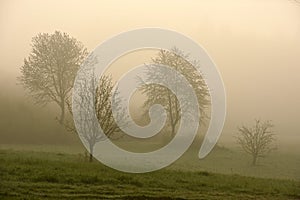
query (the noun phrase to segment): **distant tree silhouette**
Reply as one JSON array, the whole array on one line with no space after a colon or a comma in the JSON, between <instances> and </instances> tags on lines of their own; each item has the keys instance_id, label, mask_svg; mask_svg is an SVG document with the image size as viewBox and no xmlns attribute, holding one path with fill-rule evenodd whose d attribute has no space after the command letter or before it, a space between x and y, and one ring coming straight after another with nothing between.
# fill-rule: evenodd
<instances>
[{"instance_id":1,"label":"distant tree silhouette","mask_svg":"<svg viewBox=\"0 0 300 200\"><path fill-rule=\"evenodd\" d=\"M209 104L209 92L204 79L201 74L197 71L195 67L200 64L196 61L190 61L188 55L176 48L174 48L170 51L164 50L160 50L156 57L152 58L152 63L160 65L168 66L172 68L184 76L189 83L193 88L198 100L200 115L201 113L201 121L207 116L205 113L205 109ZM170 128L171 137L174 137L177 125L181 118L180 113L184 106L180 108L178 100L173 92L167 88L163 86L156 84L145 84L141 89L142 93L146 95L147 99L144 104L144 106L147 110L152 104L159 104L163 106L167 112L168 116L168 124ZM170 74L166 75L164 71L158 67L154 67L148 66L147 73L150 81L152 79L159 80L165 80L169 81L171 85L176 85L176 90L180 90L180 85L177 84L176 78L176 74ZM144 81L147 82L148 78Z\"/></svg>"},{"instance_id":2,"label":"distant tree silhouette","mask_svg":"<svg viewBox=\"0 0 300 200\"><path fill-rule=\"evenodd\" d=\"M32 39L32 49L27 59L24 59L24 63L20 70L22 74L19 78L22 85L28 90L29 94L33 96L35 102L44 105L50 102L55 102L60 107L61 113L58 121L63 124L65 117L65 109L66 100L72 88L75 76L80 65L87 54L87 50L79 41L65 33L56 31L52 34L44 33L39 34Z\"/></svg>"},{"instance_id":3,"label":"distant tree silhouette","mask_svg":"<svg viewBox=\"0 0 300 200\"><path fill-rule=\"evenodd\" d=\"M244 151L252 156L252 165L256 165L258 157L263 157L272 150L275 148L273 146L272 148L272 143L275 139L275 135L272 131L272 129L274 125L269 121L262 122L259 120L255 120L255 124L251 127L249 127L243 126L238 128L237 143L242 147Z\"/></svg>"},{"instance_id":4,"label":"distant tree silhouette","mask_svg":"<svg viewBox=\"0 0 300 200\"><path fill-rule=\"evenodd\" d=\"M113 99L114 86L111 76L106 75L100 76L99 83L94 75L93 70L88 70L84 74L90 78L78 81L80 84L80 90L84 92L78 97L72 100L76 101L76 105L80 106L80 110L88 112L92 109L95 109L95 113L98 120L95 124L90 115L86 115L85 112L79 113L79 118L82 123L80 122L81 130L84 130L77 134L81 135L88 144L89 148L89 161L92 163L95 144L106 139L106 138L113 139L117 139L122 136L121 131L121 127L127 126L127 121L125 117L125 109L121 105L121 99L117 92ZM69 131L77 132L72 119L71 122L66 121L65 125ZM68 109L73 117L72 108L72 103L68 97L67 103ZM112 101L114 105L117 112L115 116L113 115L112 108ZM92 63L97 62L95 58L90 57L90 61L85 61ZM89 95L94 94L92 97L94 100L93 105L89 100ZM104 133L100 133L97 129L98 122L103 132ZM87 84L86 80L87 81L91 81L91 84Z\"/></svg>"}]
</instances>

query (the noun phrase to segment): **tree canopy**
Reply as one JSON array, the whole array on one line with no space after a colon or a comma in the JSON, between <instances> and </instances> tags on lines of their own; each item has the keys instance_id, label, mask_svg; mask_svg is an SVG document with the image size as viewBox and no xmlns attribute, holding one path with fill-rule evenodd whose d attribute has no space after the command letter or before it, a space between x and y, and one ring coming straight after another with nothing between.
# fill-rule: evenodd
<instances>
[{"instance_id":1,"label":"tree canopy","mask_svg":"<svg viewBox=\"0 0 300 200\"><path fill-rule=\"evenodd\" d=\"M176 48L174 48L170 51L164 50L160 50L158 54L152 59L152 63L160 65L168 66L172 68L184 76L189 83L193 88L197 97L199 106L199 110L201 115L202 120L206 117L205 110L209 103L209 92L207 86L203 77L201 73L199 73L195 67L198 65L198 61L191 61L188 55ZM170 129L171 137L175 136L175 130L177 125L180 120L180 109L183 109L184 105L180 106L175 94L170 90L162 85L154 84L145 84L141 89L142 93L146 95L147 99L144 105L147 108L154 104L159 104L163 106L166 110L168 115L168 122ZM166 75L160 67L153 67L149 66L147 72L150 81L152 79L159 80L167 80L171 84L176 86L176 90L180 90L180 86L176 80L176 74L170 74ZM146 78L145 82L149 81Z\"/></svg>"},{"instance_id":2,"label":"tree canopy","mask_svg":"<svg viewBox=\"0 0 300 200\"><path fill-rule=\"evenodd\" d=\"M55 102L60 108L61 112L59 120L62 124L65 117L65 104L69 94L73 86L74 79L81 63L87 55L87 50L82 43L77 40L66 33L63 33L59 31L55 31L53 34L41 33L32 38L32 50L28 57L24 59L24 63L21 69L21 75L19 79L21 83L33 98L36 103L44 105L50 102Z\"/></svg>"}]
</instances>

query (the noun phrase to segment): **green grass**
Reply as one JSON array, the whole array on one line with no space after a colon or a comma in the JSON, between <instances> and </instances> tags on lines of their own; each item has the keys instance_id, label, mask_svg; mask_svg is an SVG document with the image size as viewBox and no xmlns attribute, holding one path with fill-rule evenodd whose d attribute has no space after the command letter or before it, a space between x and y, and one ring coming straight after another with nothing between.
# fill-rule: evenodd
<instances>
[{"instance_id":1,"label":"green grass","mask_svg":"<svg viewBox=\"0 0 300 200\"><path fill-rule=\"evenodd\" d=\"M199 145L194 145L194 148L190 148L183 156L168 168L172 170L189 171L207 171L212 173L231 174L238 174L243 176L247 176L263 178L286 179L300 181L300 154L299 150L291 150L287 148L277 150L268 155L264 158L259 158L257 166L251 166L251 157L243 152L241 149L233 147L227 148L216 146L208 156L200 160L198 157ZM83 157L85 150L83 146L80 143L76 145L40 145L14 145L0 144L0 149L16 151L47 152L77 155ZM129 146L144 151L147 145L141 145L137 142L124 142L120 147L125 147ZM153 146L156 144L151 144L150 147Z\"/></svg>"},{"instance_id":2,"label":"green grass","mask_svg":"<svg viewBox=\"0 0 300 200\"><path fill-rule=\"evenodd\" d=\"M197 148L197 152L189 151L180 159L173 165L168 168L173 169L182 169L187 168L186 165L188 162L188 170L193 171L201 170L208 171L213 173L230 174L237 174L245 176L257 177L262 178L285 179L300 181L300 153L290 152L274 151L263 158L259 158L257 166L252 166L252 160L250 156L239 149L233 148L229 149L225 148L216 147L207 157L201 160L197 156L198 150Z\"/></svg>"},{"instance_id":3,"label":"green grass","mask_svg":"<svg viewBox=\"0 0 300 200\"><path fill-rule=\"evenodd\" d=\"M170 168L151 173L141 174L131 174L119 172L104 166L98 162L88 163L83 156L59 153L52 153L24 151L0 150L0 199L300 199L300 186L299 182L290 180L266 179L238 176L240 175L225 175L203 171L186 171Z\"/></svg>"}]
</instances>

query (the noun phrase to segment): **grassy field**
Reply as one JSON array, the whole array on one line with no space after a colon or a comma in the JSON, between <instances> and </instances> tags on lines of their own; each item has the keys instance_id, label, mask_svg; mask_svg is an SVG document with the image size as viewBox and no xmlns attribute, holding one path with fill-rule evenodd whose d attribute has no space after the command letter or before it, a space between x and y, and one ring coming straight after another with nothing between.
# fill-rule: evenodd
<instances>
[{"instance_id":1,"label":"grassy field","mask_svg":"<svg viewBox=\"0 0 300 200\"><path fill-rule=\"evenodd\" d=\"M200 160L198 156L199 149L197 145L195 149L190 149L178 160L166 169L172 170L189 171L205 171L213 173L230 174L236 174L244 176L258 177L261 178L284 179L300 181L300 152L295 150L291 151L284 151L278 150L273 152L264 158L259 159L257 166L251 166L251 157L243 152L239 149L233 148L215 147L211 153L204 159ZM8 145L0 144L0 150L23 151L56 153L69 154L75 155L83 158L85 150L83 146L79 144L77 145L21 145ZM145 145L141 146L137 143L129 143L121 145L126 146L133 146L139 149L145 148Z\"/></svg>"},{"instance_id":2,"label":"grassy field","mask_svg":"<svg viewBox=\"0 0 300 200\"><path fill-rule=\"evenodd\" d=\"M170 167L166 169L155 172L143 174L129 174L119 172L104 166L98 162L88 163L82 155L70 154L55 152L42 152L26 151L6 150L2 149L0 152L0 199L300 199L300 182L293 180L265 179L259 178L247 177L236 175L225 175L203 171L184 171L179 168Z\"/></svg>"}]
</instances>

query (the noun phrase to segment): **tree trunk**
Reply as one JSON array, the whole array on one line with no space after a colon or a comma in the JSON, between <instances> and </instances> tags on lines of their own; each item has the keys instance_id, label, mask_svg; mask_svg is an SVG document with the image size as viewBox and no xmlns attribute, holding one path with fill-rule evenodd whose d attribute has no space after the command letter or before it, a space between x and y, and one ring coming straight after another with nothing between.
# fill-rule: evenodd
<instances>
[{"instance_id":1,"label":"tree trunk","mask_svg":"<svg viewBox=\"0 0 300 200\"><path fill-rule=\"evenodd\" d=\"M89 159L89 162L92 162L93 160L93 145L90 145Z\"/></svg>"},{"instance_id":2,"label":"tree trunk","mask_svg":"<svg viewBox=\"0 0 300 200\"><path fill-rule=\"evenodd\" d=\"M257 155L253 155L252 164L254 167L256 165L257 159Z\"/></svg>"},{"instance_id":3,"label":"tree trunk","mask_svg":"<svg viewBox=\"0 0 300 200\"><path fill-rule=\"evenodd\" d=\"M171 124L171 137L173 138L174 137L176 133L175 132L175 127L176 125Z\"/></svg>"},{"instance_id":4,"label":"tree trunk","mask_svg":"<svg viewBox=\"0 0 300 200\"><path fill-rule=\"evenodd\" d=\"M60 106L61 107L61 111L60 120L59 119L60 124L63 124L65 116L65 103L63 100Z\"/></svg>"}]
</instances>

